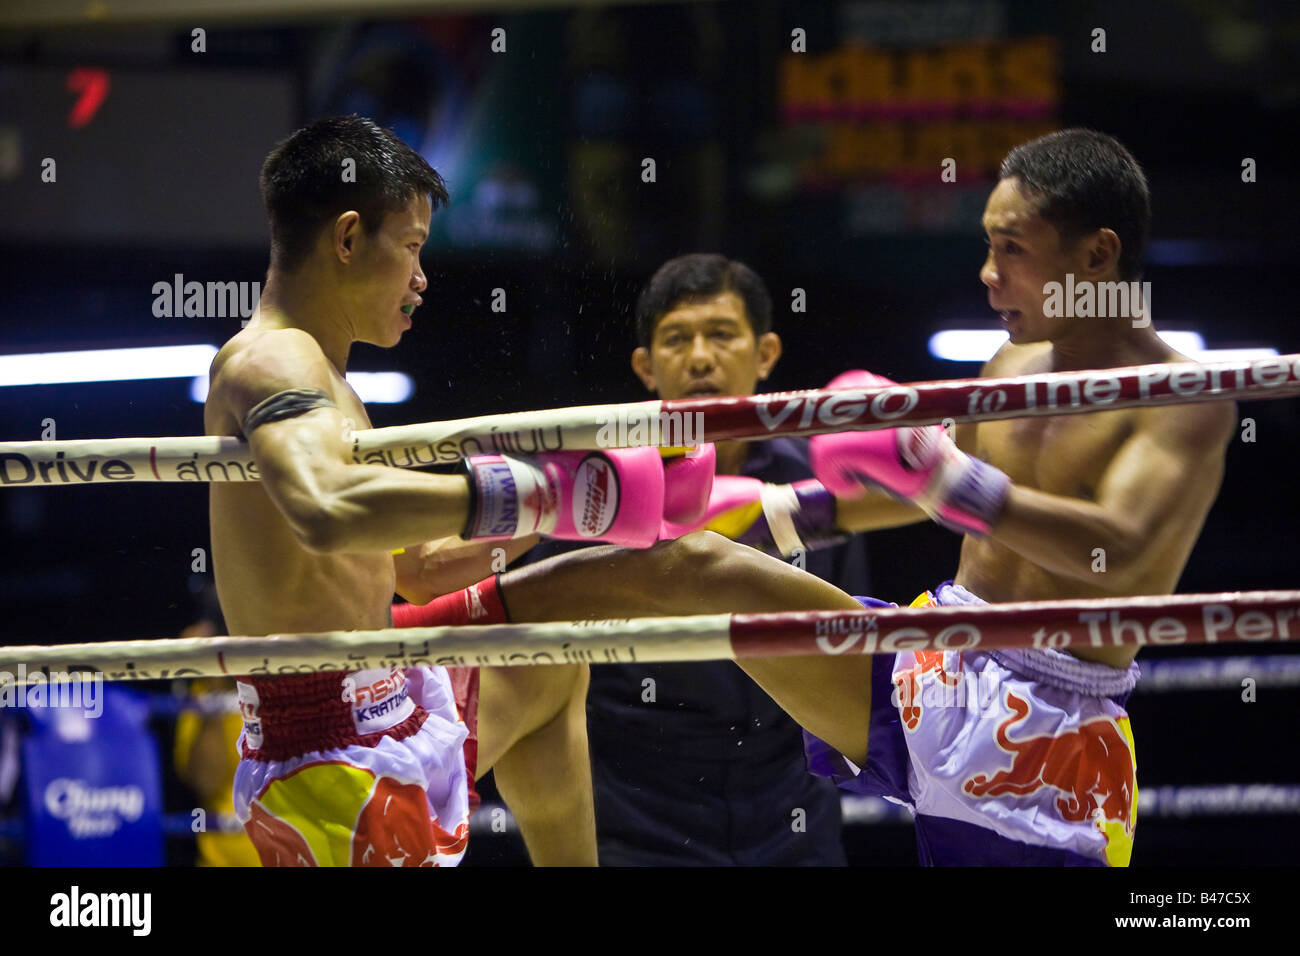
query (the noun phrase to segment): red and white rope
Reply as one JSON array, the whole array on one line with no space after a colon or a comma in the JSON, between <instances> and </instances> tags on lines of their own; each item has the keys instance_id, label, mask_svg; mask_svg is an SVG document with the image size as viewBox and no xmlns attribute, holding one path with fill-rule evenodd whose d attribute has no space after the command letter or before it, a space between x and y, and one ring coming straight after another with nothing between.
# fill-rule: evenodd
<instances>
[{"instance_id":1,"label":"red and white rope","mask_svg":"<svg viewBox=\"0 0 1300 956\"><path fill-rule=\"evenodd\" d=\"M710 615L600 621L348 631L254 637L207 637L0 648L0 685L46 679L35 674L91 671L115 681L257 674L270 676L321 671L436 665L518 666L582 662L603 663L690 661L789 656L838 656L909 651L1052 647L1062 649L1300 642L1300 590L1088 600L1022 602L994 605Z\"/></svg>"},{"instance_id":2,"label":"red and white rope","mask_svg":"<svg viewBox=\"0 0 1300 956\"><path fill-rule=\"evenodd\" d=\"M1300 354L1246 361L1162 364L1025 376L902 384L870 389L822 389L719 398L704 398L572 407L358 431L352 434L354 461L412 468L453 463L469 455L648 446L678 446L734 439L754 439L952 422L958 423L1208 401L1284 398L1300 394ZM97 439L62 441L0 442L0 487L168 481L247 481L260 479L246 443L233 437L198 437Z\"/></svg>"}]
</instances>

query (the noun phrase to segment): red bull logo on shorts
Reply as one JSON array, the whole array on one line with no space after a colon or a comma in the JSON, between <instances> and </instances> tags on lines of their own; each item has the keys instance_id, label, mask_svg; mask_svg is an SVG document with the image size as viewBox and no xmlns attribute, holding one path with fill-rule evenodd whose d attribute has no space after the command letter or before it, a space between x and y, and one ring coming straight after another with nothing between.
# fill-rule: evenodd
<instances>
[{"instance_id":1,"label":"red bull logo on shorts","mask_svg":"<svg viewBox=\"0 0 1300 956\"><path fill-rule=\"evenodd\" d=\"M956 652L923 651L899 656L893 678L892 704L898 709L902 726L909 732L915 732L920 728L925 710L936 708L952 708L985 715L995 715L999 712L998 703L999 690L998 675L987 671L970 672L964 667L962 655ZM902 667L910 660L910 667Z\"/></svg>"},{"instance_id":2,"label":"red bull logo on shorts","mask_svg":"<svg viewBox=\"0 0 1300 956\"><path fill-rule=\"evenodd\" d=\"M419 786L341 762L326 762L303 767L286 777L274 779L251 801L246 829L264 866L385 866L408 867L454 865L464 855L468 840L468 820L459 821L453 832L447 832L431 814L425 791Z\"/></svg>"},{"instance_id":3,"label":"red bull logo on shorts","mask_svg":"<svg viewBox=\"0 0 1300 956\"><path fill-rule=\"evenodd\" d=\"M1128 865L1136 822L1137 796L1135 751L1128 718L1097 717L1056 733L1013 739L1010 731L1028 720L1032 709L1028 700L1009 690L1004 701L1010 714L996 729L997 746L1012 757L1011 766L993 773L975 773L964 782L963 791L972 797L1027 796L1050 790L1058 795L1053 803L1063 819L1070 822L1090 821L1106 837L1106 858L1111 865Z\"/></svg>"},{"instance_id":4,"label":"red bull logo on shorts","mask_svg":"<svg viewBox=\"0 0 1300 956\"><path fill-rule=\"evenodd\" d=\"M957 672L951 674L944 669L945 651L922 651L913 654L914 662L910 669L897 671L893 674L894 692L894 705L899 709L901 722L907 731L915 732L920 724L923 712L922 689L923 678L928 674L943 687L954 691L958 689L962 681L960 656L956 656Z\"/></svg>"},{"instance_id":5,"label":"red bull logo on shorts","mask_svg":"<svg viewBox=\"0 0 1300 956\"><path fill-rule=\"evenodd\" d=\"M920 651L911 653L911 667L894 670L892 703L899 711L902 725L909 733L919 730L925 707L944 707L967 708L974 704L986 710L996 706L997 689L986 685L983 674L977 680L964 672L960 653L939 651ZM932 593L927 591L918 596L910 607L939 607ZM953 653L950 662L956 668L951 672L944 667L946 653ZM906 662L908 656L900 654L899 663Z\"/></svg>"}]
</instances>

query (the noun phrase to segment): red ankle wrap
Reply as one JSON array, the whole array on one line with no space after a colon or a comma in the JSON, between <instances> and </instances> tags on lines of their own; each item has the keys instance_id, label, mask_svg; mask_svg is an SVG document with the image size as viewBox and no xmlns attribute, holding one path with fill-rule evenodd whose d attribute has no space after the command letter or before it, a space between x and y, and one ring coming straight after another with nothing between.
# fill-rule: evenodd
<instances>
[{"instance_id":1,"label":"red ankle wrap","mask_svg":"<svg viewBox=\"0 0 1300 956\"><path fill-rule=\"evenodd\" d=\"M499 588L498 576L494 575L459 591L441 596L424 605L396 604L392 607L393 627L422 627L499 624L510 622Z\"/></svg>"}]
</instances>

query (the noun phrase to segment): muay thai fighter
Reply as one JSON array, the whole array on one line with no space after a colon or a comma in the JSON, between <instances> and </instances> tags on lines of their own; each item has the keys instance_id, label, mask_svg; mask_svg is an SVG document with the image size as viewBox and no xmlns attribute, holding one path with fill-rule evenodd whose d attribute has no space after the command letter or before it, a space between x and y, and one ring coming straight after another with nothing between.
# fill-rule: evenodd
<instances>
[{"instance_id":1,"label":"muay thai fighter","mask_svg":"<svg viewBox=\"0 0 1300 956\"><path fill-rule=\"evenodd\" d=\"M841 433L811 439L814 480L765 492L755 480L718 475L705 525L774 549L773 529L785 529L785 550L836 529L852 532L905 524L928 516L965 535L956 577L913 603L961 604L1172 593L1217 494L1236 417L1232 403L1206 403L957 425L954 445L941 428ZM807 729L810 767L850 790L887 796L915 808L920 859L932 863L1128 864L1136 820L1136 756L1124 704L1138 677L1135 647L883 655L868 665L839 660L746 662L741 665ZM1149 306L1132 297L1126 315L1091 314L1045 315L1052 282L1105 296L1106 284L1138 280L1151 216L1147 182L1136 160L1111 136L1073 128L1024 144L1007 155L983 216L990 249L980 275L1010 340L982 370L986 377L1191 361L1165 345L1151 326ZM821 679L847 665L859 667L872 717L859 725L841 715L839 699L821 692ZM864 371L836 378L831 387L870 387L888 382Z\"/></svg>"},{"instance_id":2,"label":"muay thai fighter","mask_svg":"<svg viewBox=\"0 0 1300 956\"><path fill-rule=\"evenodd\" d=\"M418 260L433 208L448 198L441 179L419 155L367 119L351 117L320 120L280 143L265 161L261 182L272 234L272 258L266 285L253 320L214 359L205 416L207 434L245 436L261 475L260 483L211 485L210 514L215 574L221 605L233 634L387 628L393 593L443 593L478 578L490 564L487 541L508 540L510 553L522 553L542 534L645 547L654 542L665 514L686 520L702 511L712 479L712 459L703 453L678 458L666 467L657 448L470 458L466 476L435 475L351 461L350 431L370 426L366 411L344 378L350 347L357 341L391 348L402 336L427 284ZM486 672L447 673L442 667L299 676L247 675L238 682L244 725L234 805L265 865L443 865L457 863L467 847L470 775L464 747L477 716L477 769L496 768L498 785L517 818L536 864L596 864L596 853L585 721L586 668L575 665ZM392 551L426 541L396 566ZM355 181L340 174L348 160L355 164Z\"/></svg>"},{"instance_id":3,"label":"muay thai fighter","mask_svg":"<svg viewBox=\"0 0 1300 956\"><path fill-rule=\"evenodd\" d=\"M1236 413L1232 403L1206 403L958 425L955 445L940 428L845 433L812 438L813 481L766 489L758 480L719 474L705 519L663 527L666 536L708 526L745 542L785 552L833 531L863 531L932 518L965 535L956 578L917 600L945 604L1172 593L1219 488ZM1129 861L1136 819L1136 756L1124 704L1138 676L1132 646L1034 650L746 660L740 665L808 731L809 766L848 789L892 798L914 808L920 861L941 864L1125 865ZM1188 361L1157 338L1146 315L1048 317L1043 309L1049 283L1136 280L1150 217L1147 185L1137 161L1114 139L1087 130L1066 130L1021 146L1007 156L983 217L990 249L980 275L1011 340L983 369L986 377ZM665 594L639 596L624 589L567 600L559 584L626 561L606 549L588 549L500 577L515 621L617 616L639 601L638 615L843 606L841 593L811 578L801 584L779 574L757 554L697 557ZM885 379L860 371L837 378L833 386L872 386ZM694 555L717 548L708 538L688 536Z\"/></svg>"}]
</instances>

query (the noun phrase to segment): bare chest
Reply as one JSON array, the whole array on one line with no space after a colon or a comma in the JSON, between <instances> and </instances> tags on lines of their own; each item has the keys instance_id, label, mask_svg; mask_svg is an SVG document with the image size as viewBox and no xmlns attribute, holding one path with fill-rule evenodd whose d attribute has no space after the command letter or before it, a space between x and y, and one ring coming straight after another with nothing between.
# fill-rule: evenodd
<instances>
[{"instance_id":1,"label":"bare chest","mask_svg":"<svg viewBox=\"0 0 1300 956\"><path fill-rule=\"evenodd\" d=\"M1116 411L1079 415L1027 418L981 423L976 431L976 450L978 456L1006 473L1015 483L1049 493L1094 501L1103 475L1119 450L1132 433L1134 422L1131 412Z\"/></svg>"}]
</instances>

